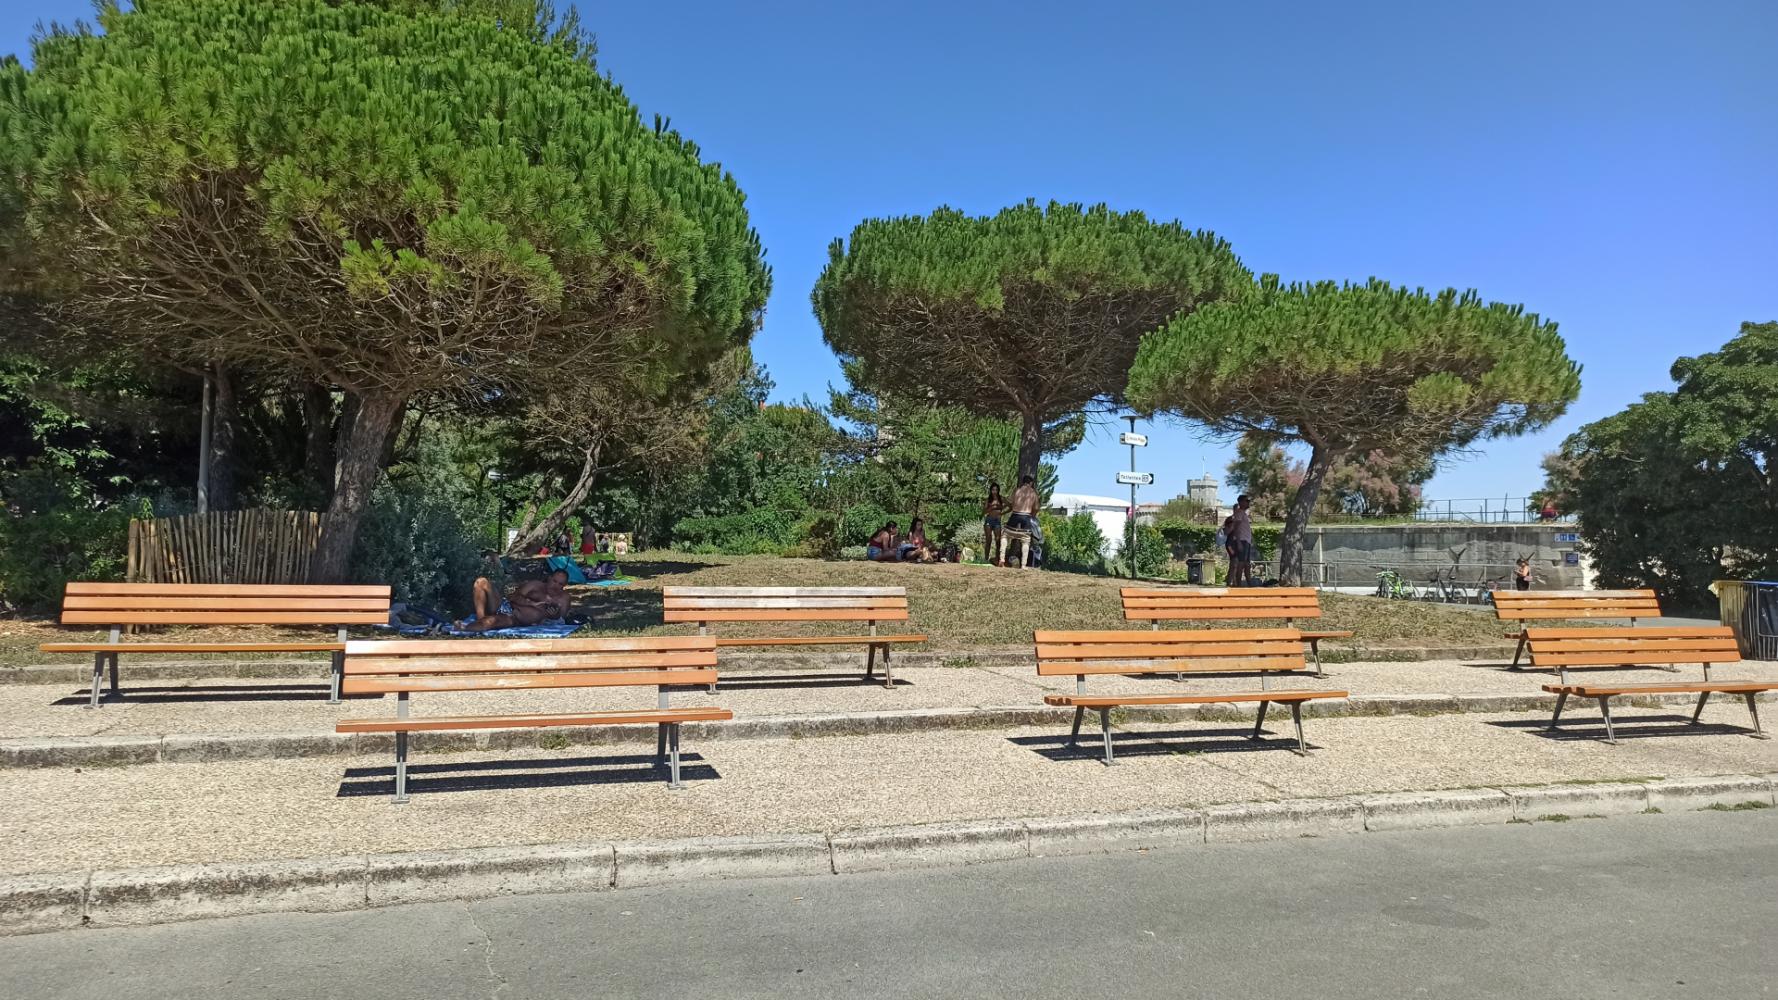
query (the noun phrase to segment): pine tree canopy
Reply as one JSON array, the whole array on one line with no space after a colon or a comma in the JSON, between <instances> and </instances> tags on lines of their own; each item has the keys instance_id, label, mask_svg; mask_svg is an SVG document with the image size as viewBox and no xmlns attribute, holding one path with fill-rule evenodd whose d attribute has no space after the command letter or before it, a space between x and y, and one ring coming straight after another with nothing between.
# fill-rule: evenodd
<instances>
[{"instance_id":1,"label":"pine tree canopy","mask_svg":"<svg viewBox=\"0 0 1778 1000\"><path fill-rule=\"evenodd\" d=\"M770 277L736 183L719 165L700 162L698 148L661 124L645 125L620 88L592 67L590 40L525 16L499 21L481 8L535 9L527 3L389 4L317 0L138 0L131 10L101 7L102 32L56 30L35 40L35 69L0 64L0 250L83 319L106 324L174 357L278 366L364 394L423 392L521 372L525 364L595 358L625 338L653 339L662 353L709 357L753 331L765 301Z\"/></svg>"},{"instance_id":2,"label":"pine tree canopy","mask_svg":"<svg viewBox=\"0 0 1778 1000\"><path fill-rule=\"evenodd\" d=\"M1254 295L1240 301L1212 305L1170 323L1165 330L1145 339L1130 374L1129 395L1133 404L1148 411L1170 411L1228 433L1254 432L1302 440L1335 455L1377 449L1396 455L1434 455L1487 438L1527 432L1548 425L1578 396L1580 368L1567 355L1555 325L1517 306L1483 302L1474 292L1429 294L1373 280L1363 285L1281 285L1269 275Z\"/></svg>"}]
</instances>

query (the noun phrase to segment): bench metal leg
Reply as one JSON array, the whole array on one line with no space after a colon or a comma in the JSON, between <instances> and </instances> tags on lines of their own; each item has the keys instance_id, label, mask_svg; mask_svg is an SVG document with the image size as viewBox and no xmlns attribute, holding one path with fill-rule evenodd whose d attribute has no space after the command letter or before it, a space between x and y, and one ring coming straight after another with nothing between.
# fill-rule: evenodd
<instances>
[{"instance_id":1,"label":"bench metal leg","mask_svg":"<svg viewBox=\"0 0 1778 1000\"><path fill-rule=\"evenodd\" d=\"M1690 723L1695 725L1699 723L1701 718L1701 714L1711 692L1707 691L1702 691L1700 695Z\"/></svg>"},{"instance_id":2,"label":"bench metal leg","mask_svg":"<svg viewBox=\"0 0 1778 1000\"><path fill-rule=\"evenodd\" d=\"M119 672L119 653L111 652L107 656L109 671L109 687L110 695L114 698L120 697Z\"/></svg>"},{"instance_id":3,"label":"bench metal leg","mask_svg":"<svg viewBox=\"0 0 1778 1000\"><path fill-rule=\"evenodd\" d=\"M657 737L656 766L660 766L666 763L667 754L668 729L670 724L661 723L657 725Z\"/></svg>"},{"instance_id":4,"label":"bench metal leg","mask_svg":"<svg viewBox=\"0 0 1778 1000\"><path fill-rule=\"evenodd\" d=\"M1324 678L1327 676L1325 672L1319 652L1319 639L1310 639L1309 642L1313 659L1315 664L1315 676L1319 678Z\"/></svg>"},{"instance_id":5,"label":"bench metal leg","mask_svg":"<svg viewBox=\"0 0 1778 1000\"><path fill-rule=\"evenodd\" d=\"M1111 729L1109 719L1110 707L1098 709L1100 717L1104 751L1104 761L1107 766L1115 765Z\"/></svg>"},{"instance_id":6,"label":"bench metal leg","mask_svg":"<svg viewBox=\"0 0 1778 1000\"><path fill-rule=\"evenodd\" d=\"M1270 702L1268 701L1261 701L1258 706L1256 722L1253 733L1251 735L1251 739L1259 739L1263 730L1264 723Z\"/></svg>"},{"instance_id":7,"label":"bench metal leg","mask_svg":"<svg viewBox=\"0 0 1778 1000\"><path fill-rule=\"evenodd\" d=\"M89 701L87 708L96 709L100 704L100 696L103 680L103 676L108 654L102 652L95 654Z\"/></svg>"},{"instance_id":8,"label":"bench metal leg","mask_svg":"<svg viewBox=\"0 0 1778 1000\"><path fill-rule=\"evenodd\" d=\"M1298 743L1298 753L1307 756L1307 747L1302 726L1302 703L1298 701L1289 702Z\"/></svg>"},{"instance_id":9,"label":"bench metal leg","mask_svg":"<svg viewBox=\"0 0 1778 1000\"><path fill-rule=\"evenodd\" d=\"M1519 668L1519 663L1527 642L1527 638L1523 631L1519 637L1513 660L1509 669L1516 670Z\"/></svg>"},{"instance_id":10,"label":"bench metal leg","mask_svg":"<svg viewBox=\"0 0 1778 1000\"><path fill-rule=\"evenodd\" d=\"M1609 707L1609 696L1602 696L1598 699L1606 730L1606 743L1616 745L1615 735Z\"/></svg>"},{"instance_id":11,"label":"bench metal leg","mask_svg":"<svg viewBox=\"0 0 1778 1000\"><path fill-rule=\"evenodd\" d=\"M873 644L867 646L867 662L864 678L867 682L873 679L874 675L875 661L877 646Z\"/></svg>"},{"instance_id":12,"label":"bench metal leg","mask_svg":"<svg viewBox=\"0 0 1778 1000\"><path fill-rule=\"evenodd\" d=\"M1754 731L1753 736L1758 739L1770 739L1769 734L1765 734L1761 726L1757 712L1755 692L1746 692L1745 696Z\"/></svg>"},{"instance_id":13,"label":"bench metal leg","mask_svg":"<svg viewBox=\"0 0 1778 1000\"><path fill-rule=\"evenodd\" d=\"M882 646L882 658L884 669L884 687L892 689L894 686L893 670L891 662L891 654L890 647L886 644Z\"/></svg>"},{"instance_id":14,"label":"bench metal leg","mask_svg":"<svg viewBox=\"0 0 1778 1000\"><path fill-rule=\"evenodd\" d=\"M1068 746L1073 747L1077 745L1078 737L1082 724L1085 711L1084 707L1076 706L1073 724L1070 737L1068 742Z\"/></svg>"},{"instance_id":15,"label":"bench metal leg","mask_svg":"<svg viewBox=\"0 0 1778 1000\"><path fill-rule=\"evenodd\" d=\"M1558 726L1561 714L1568 696L1567 692L1559 693L1558 698L1552 718L1546 731L1554 731Z\"/></svg>"},{"instance_id":16,"label":"bench metal leg","mask_svg":"<svg viewBox=\"0 0 1778 1000\"><path fill-rule=\"evenodd\" d=\"M404 731L395 733L395 793L392 802L396 804L408 803L407 782L408 733Z\"/></svg>"},{"instance_id":17,"label":"bench metal leg","mask_svg":"<svg viewBox=\"0 0 1778 1000\"><path fill-rule=\"evenodd\" d=\"M344 658L344 651L337 651L332 654L332 666L329 691L328 704L337 705L341 703L341 694L343 678Z\"/></svg>"},{"instance_id":18,"label":"bench metal leg","mask_svg":"<svg viewBox=\"0 0 1778 1000\"><path fill-rule=\"evenodd\" d=\"M685 788L680 775L680 723L671 723L667 727L669 754L669 789L678 790Z\"/></svg>"}]
</instances>

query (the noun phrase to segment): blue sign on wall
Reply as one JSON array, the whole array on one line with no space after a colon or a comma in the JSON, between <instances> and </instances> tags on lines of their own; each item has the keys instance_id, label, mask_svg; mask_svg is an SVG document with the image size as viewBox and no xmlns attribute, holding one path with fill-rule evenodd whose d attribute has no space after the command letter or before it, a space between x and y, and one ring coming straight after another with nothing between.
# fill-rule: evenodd
<instances>
[{"instance_id":1,"label":"blue sign on wall","mask_svg":"<svg viewBox=\"0 0 1778 1000\"><path fill-rule=\"evenodd\" d=\"M1564 564L1570 566L1575 566L1579 565L1580 559L1579 554L1575 552L1569 552L1564 554Z\"/></svg>"},{"instance_id":2,"label":"blue sign on wall","mask_svg":"<svg viewBox=\"0 0 1778 1000\"><path fill-rule=\"evenodd\" d=\"M1571 543L1579 543L1579 533L1566 532L1564 533L1557 533L1554 540L1558 544Z\"/></svg>"}]
</instances>

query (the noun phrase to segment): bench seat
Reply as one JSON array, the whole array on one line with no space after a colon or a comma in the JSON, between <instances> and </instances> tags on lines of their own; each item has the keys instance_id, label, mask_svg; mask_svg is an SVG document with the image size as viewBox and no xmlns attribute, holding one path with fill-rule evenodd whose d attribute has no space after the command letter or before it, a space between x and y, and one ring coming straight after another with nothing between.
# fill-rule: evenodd
<instances>
[{"instance_id":1,"label":"bench seat","mask_svg":"<svg viewBox=\"0 0 1778 1000\"><path fill-rule=\"evenodd\" d=\"M1047 705L1092 708L1144 705L1194 704L1270 702L1297 702L1326 698L1348 698L1350 693L1343 691L1318 690L1274 690L1192 695L1151 695L1117 696L1047 695L1044 700Z\"/></svg>"},{"instance_id":2,"label":"bench seat","mask_svg":"<svg viewBox=\"0 0 1778 1000\"><path fill-rule=\"evenodd\" d=\"M1536 621L1604 619L1628 620L1632 626L1640 619L1662 617L1657 595L1651 589L1625 590L1518 591L1512 590L1495 590L1492 596L1496 617L1502 621L1519 621L1520 631L1506 633L1504 637L1517 642L1511 669L1518 670L1528 642L1528 623Z\"/></svg>"},{"instance_id":3,"label":"bench seat","mask_svg":"<svg viewBox=\"0 0 1778 1000\"><path fill-rule=\"evenodd\" d=\"M1608 743L1617 743L1609 704L1612 697L1672 693L1700 695L1690 723L1696 726L1711 693L1741 695L1747 703L1755 739L1767 738L1760 725L1755 699L1759 693L1778 689L1778 681L1711 679L1711 664L1740 662L1741 657L1732 630L1725 626L1694 627L1562 629L1558 628L1526 628L1525 635L1533 666L1560 670L1560 683L1543 685L1543 690L1559 696L1548 730L1555 731L1569 696L1596 700L1600 707ZM1567 671L1575 667L1674 666L1684 663L1701 665L1703 680L1650 683L1569 683Z\"/></svg>"},{"instance_id":4,"label":"bench seat","mask_svg":"<svg viewBox=\"0 0 1778 1000\"><path fill-rule=\"evenodd\" d=\"M1251 619L1271 619L1294 625L1297 619L1322 617L1318 591L1311 587L1124 587L1119 591L1125 620L1149 620L1153 629L1160 630L1162 621L1243 621ZM1319 642L1326 640L1352 638L1355 633L1349 630L1299 631L1301 639L1309 645L1317 676L1325 676L1319 652Z\"/></svg>"},{"instance_id":5,"label":"bench seat","mask_svg":"<svg viewBox=\"0 0 1778 1000\"><path fill-rule=\"evenodd\" d=\"M1033 633L1039 677L1075 676L1076 692L1044 695L1045 704L1076 709L1068 746L1076 746L1086 710L1095 710L1100 716L1105 764L1115 764L1111 737L1110 710L1117 707L1138 705L1258 703L1253 739L1262 737L1267 708L1276 701L1291 709L1297 740L1296 753L1308 753L1302 728L1301 705L1308 700L1348 698L1347 691L1270 689L1267 676L1307 671L1303 635L1295 628L1168 631L1040 631ZM1182 677L1188 673L1258 673L1259 690L1166 694L1097 695L1086 692L1087 677L1113 674L1134 676L1161 673Z\"/></svg>"},{"instance_id":6,"label":"bench seat","mask_svg":"<svg viewBox=\"0 0 1778 1000\"><path fill-rule=\"evenodd\" d=\"M708 635L712 623L737 622L825 623L832 622L861 622L869 625L870 635L755 637L716 637L718 648L835 645L866 646L865 682L873 680L878 653L882 657L884 687L894 688L890 651L893 645L927 641L926 635L910 634L879 635L877 631L879 622L906 622L910 614L904 587L663 587L663 621L667 623L696 623L699 635Z\"/></svg>"},{"instance_id":7,"label":"bench seat","mask_svg":"<svg viewBox=\"0 0 1778 1000\"><path fill-rule=\"evenodd\" d=\"M893 643L925 642L929 637L921 634L897 634L869 636L770 637L761 638L716 637L717 648L730 647L756 647L810 645L885 645Z\"/></svg>"},{"instance_id":8,"label":"bench seat","mask_svg":"<svg viewBox=\"0 0 1778 1000\"><path fill-rule=\"evenodd\" d=\"M724 708L702 707L698 708L639 710L619 710L555 714L357 719L339 722L335 730L341 733L381 733L488 729L499 728L537 728L588 725L659 724L732 720L733 712Z\"/></svg>"},{"instance_id":9,"label":"bench seat","mask_svg":"<svg viewBox=\"0 0 1778 1000\"><path fill-rule=\"evenodd\" d=\"M42 643L40 651L52 653L94 653L118 651L133 653L223 653L246 652L339 652L344 650L345 642L149 642L120 644L104 642L80 642L76 643Z\"/></svg>"}]
</instances>

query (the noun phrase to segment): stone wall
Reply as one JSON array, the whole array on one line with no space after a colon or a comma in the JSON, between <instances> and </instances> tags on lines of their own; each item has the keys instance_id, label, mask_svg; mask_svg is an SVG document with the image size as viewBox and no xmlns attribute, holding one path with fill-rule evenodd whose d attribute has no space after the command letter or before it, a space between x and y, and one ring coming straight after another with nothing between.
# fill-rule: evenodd
<instances>
[{"instance_id":1,"label":"stone wall","mask_svg":"<svg viewBox=\"0 0 1778 1000\"><path fill-rule=\"evenodd\" d=\"M1340 525L1310 526L1306 541L1305 584L1333 587L1374 587L1378 571L1390 567L1414 584L1423 585L1456 563L1458 580L1468 584L1509 574L1518 557L1530 557L1536 589L1581 589L1590 583L1586 560L1570 561L1578 548L1573 524L1466 525L1443 523L1416 523L1395 525Z\"/></svg>"}]
</instances>

